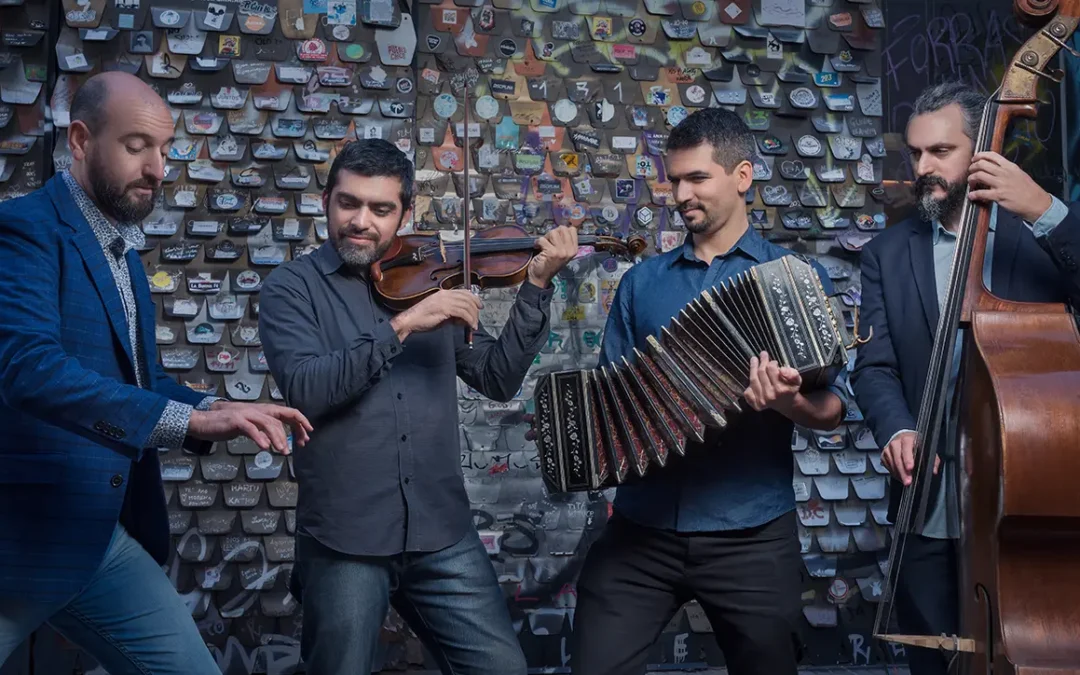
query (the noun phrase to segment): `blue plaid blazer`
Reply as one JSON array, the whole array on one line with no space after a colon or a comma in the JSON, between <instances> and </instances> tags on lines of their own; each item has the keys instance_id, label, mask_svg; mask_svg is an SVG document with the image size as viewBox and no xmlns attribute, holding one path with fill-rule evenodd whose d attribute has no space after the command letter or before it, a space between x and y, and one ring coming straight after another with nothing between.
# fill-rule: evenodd
<instances>
[{"instance_id":1,"label":"blue plaid blazer","mask_svg":"<svg viewBox=\"0 0 1080 675\"><path fill-rule=\"evenodd\" d=\"M162 566L167 562L169 545L168 520L157 450L146 443L169 399L196 405L206 397L172 380L159 365L155 340L155 309L138 252L128 253L149 375L143 388L138 387L122 301L98 240L58 174L33 194L0 203L0 596L50 601L67 599L82 589L100 565L119 518L127 489L131 483L129 532ZM187 448L200 453L209 451L210 443L190 443Z\"/></svg>"}]
</instances>

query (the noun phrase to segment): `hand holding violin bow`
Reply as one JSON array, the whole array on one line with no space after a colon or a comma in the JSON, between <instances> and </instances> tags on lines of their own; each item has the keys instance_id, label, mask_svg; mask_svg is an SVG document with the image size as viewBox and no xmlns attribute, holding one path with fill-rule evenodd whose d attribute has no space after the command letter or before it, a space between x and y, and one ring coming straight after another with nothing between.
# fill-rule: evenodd
<instances>
[{"instance_id":1,"label":"hand holding violin bow","mask_svg":"<svg viewBox=\"0 0 1080 675\"><path fill-rule=\"evenodd\" d=\"M476 330L479 323L479 311L484 306L479 297L468 289L457 289L443 289L427 296L418 303L391 319L390 324L400 341L404 341L412 332L426 332L434 329L449 320Z\"/></svg>"},{"instance_id":2,"label":"hand holding violin bow","mask_svg":"<svg viewBox=\"0 0 1080 675\"><path fill-rule=\"evenodd\" d=\"M437 290L393 318L390 325L402 342L410 333L430 331L447 321L452 321L476 331L479 325L479 313L483 306L482 300L469 290L461 288ZM547 288L555 276L578 252L577 228L561 225L535 241L538 251L529 263L526 274L526 280L540 288Z\"/></svg>"}]
</instances>

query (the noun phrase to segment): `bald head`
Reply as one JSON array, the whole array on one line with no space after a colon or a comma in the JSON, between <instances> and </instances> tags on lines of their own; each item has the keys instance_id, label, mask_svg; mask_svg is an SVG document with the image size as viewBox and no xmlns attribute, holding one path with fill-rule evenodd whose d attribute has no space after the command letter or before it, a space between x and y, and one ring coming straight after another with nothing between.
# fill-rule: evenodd
<instances>
[{"instance_id":1,"label":"bald head","mask_svg":"<svg viewBox=\"0 0 1080 675\"><path fill-rule=\"evenodd\" d=\"M138 77L122 71L107 71L93 76L84 82L78 89L72 101L70 112L71 122L80 121L93 133L99 133L113 116L118 115L117 111L130 111L135 108L149 109L158 114L168 114L168 108L154 89Z\"/></svg>"},{"instance_id":2,"label":"bald head","mask_svg":"<svg viewBox=\"0 0 1080 675\"><path fill-rule=\"evenodd\" d=\"M71 173L107 217L124 222L140 221L152 211L164 179L167 155L174 138L175 123L168 107L150 86L135 76L119 71L110 71L93 76L80 86L72 101L68 131L68 144L72 157Z\"/></svg>"}]
</instances>

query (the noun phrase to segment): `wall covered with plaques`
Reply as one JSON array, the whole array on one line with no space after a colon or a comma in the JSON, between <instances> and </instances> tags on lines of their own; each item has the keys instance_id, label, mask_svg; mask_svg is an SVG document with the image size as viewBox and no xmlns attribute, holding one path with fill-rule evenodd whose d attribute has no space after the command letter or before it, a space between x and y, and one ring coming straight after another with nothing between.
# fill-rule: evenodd
<instances>
[{"instance_id":1,"label":"wall covered with plaques","mask_svg":"<svg viewBox=\"0 0 1080 675\"><path fill-rule=\"evenodd\" d=\"M50 79L49 64L50 60L49 29L55 19L45 3L27 3L0 2L0 120L0 199L14 198L33 191L42 185L47 177L47 165L52 139L46 132L47 89Z\"/></svg>"},{"instance_id":2,"label":"wall covered with plaques","mask_svg":"<svg viewBox=\"0 0 1080 675\"><path fill-rule=\"evenodd\" d=\"M340 145L354 138L387 138L415 159L418 187L412 230L462 237L462 197L469 197L476 228L513 223L535 234L568 222L589 233L646 236L650 255L680 246L685 234L666 175L663 146L672 127L697 108L722 105L737 111L756 134L755 183L746 200L751 223L770 239L820 259L852 310L859 304L858 250L883 227L881 48L884 20L878 4L838 0L344 0L64 0L51 45L31 3L1 9L5 36L0 57L0 188L7 197L38 187L47 154L58 171L71 161L64 139L71 96L89 73L122 68L153 84L172 109L177 126L162 202L144 224L147 241L142 257L157 306L157 343L164 368L185 385L239 401L281 401L281 395L266 367L257 330L260 286L278 264L310 252L328 237L320 198L330 164ZM478 526L498 573L531 667L565 667L575 601L574 580L589 544L608 515L610 492L547 495L525 421L537 374L594 364L611 300L629 261L599 253L575 260L558 281L550 338L516 399L497 404L460 385L461 465ZM296 661L302 609L286 591L292 563L297 491L291 461L237 441L220 445L207 458L174 451L162 456L175 550L166 568L225 673L290 672ZM792 448L803 557L806 665L902 662L904 653L872 646L870 636L889 538L884 527L886 472L855 407L841 427L829 433L795 432ZM701 609L691 603L672 620L653 649L652 662L692 667L723 662ZM383 664L388 670L423 665L424 652L397 616L385 622ZM495 332L506 319L514 289L487 292L482 320ZM470 136L484 140L471 154L468 183L462 174L465 88L469 94ZM55 59L55 85L42 94L50 55ZM43 140L46 101L56 137Z\"/></svg>"}]
</instances>

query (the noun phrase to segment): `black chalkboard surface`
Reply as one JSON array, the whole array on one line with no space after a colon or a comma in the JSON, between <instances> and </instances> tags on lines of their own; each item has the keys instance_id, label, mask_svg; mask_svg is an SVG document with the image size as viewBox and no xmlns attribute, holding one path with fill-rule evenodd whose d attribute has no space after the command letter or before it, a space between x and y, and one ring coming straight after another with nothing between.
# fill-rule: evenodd
<instances>
[{"instance_id":1,"label":"black chalkboard surface","mask_svg":"<svg viewBox=\"0 0 1080 675\"><path fill-rule=\"evenodd\" d=\"M963 0L952 2L917 0L890 0L882 5L889 31L883 47L882 68L885 130L897 135L888 141L889 159L884 169L884 178L889 181L910 181L912 176L903 142L903 133L915 99L925 86L945 80L961 80L988 94L996 89L1007 65L1021 46L1035 31L1014 18L1011 0ZM1006 140L1003 155L1021 166L1047 191L1059 197L1066 197L1065 142L1065 87L1043 78L1039 91L1043 101L1036 119L1015 121ZM1070 57L1063 61L1077 61Z\"/></svg>"}]
</instances>

